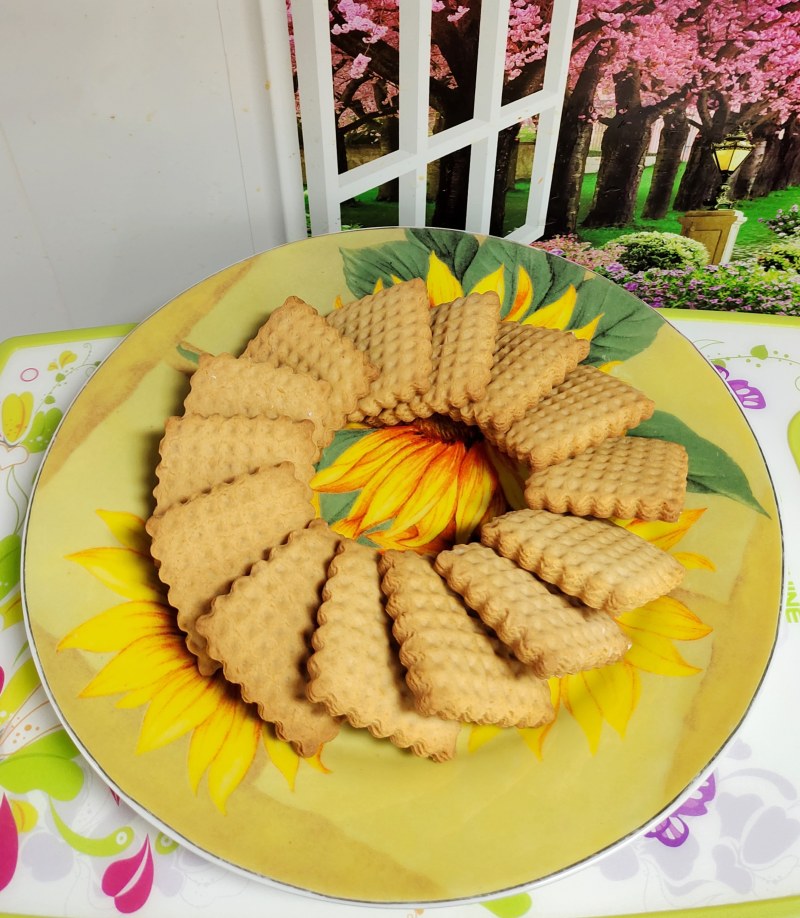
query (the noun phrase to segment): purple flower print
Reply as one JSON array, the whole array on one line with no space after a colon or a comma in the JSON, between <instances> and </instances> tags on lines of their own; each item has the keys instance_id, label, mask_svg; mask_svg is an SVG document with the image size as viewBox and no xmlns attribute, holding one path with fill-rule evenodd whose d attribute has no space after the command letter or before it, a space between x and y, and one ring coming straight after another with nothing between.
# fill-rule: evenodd
<instances>
[{"instance_id":1,"label":"purple flower print","mask_svg":"<svg viewBox=\"0 0 800 918\"><path fill-rule=\"evenodd\" d=\"M762 409L766 407L766 401L762 392L745 380L741 379L730 379L730 373L726 368L715 364L714 367L726 383L742 406L749 409Z\"/></svg>"},{"instance_id":2,"label":"purple flower print","mask_svg":"<svg viewBox=\"0 0 800 918\"><path fill-rule=\"evenodd\" d=\"M678 847L686 841L689 835L689 827L683 817L693 817L704 815L708 810L707 803L714 798L717 789L713 773L695 792L664 820L645 835L649 838L654 838L667 847Z\"/></svg>"}]
</instances>

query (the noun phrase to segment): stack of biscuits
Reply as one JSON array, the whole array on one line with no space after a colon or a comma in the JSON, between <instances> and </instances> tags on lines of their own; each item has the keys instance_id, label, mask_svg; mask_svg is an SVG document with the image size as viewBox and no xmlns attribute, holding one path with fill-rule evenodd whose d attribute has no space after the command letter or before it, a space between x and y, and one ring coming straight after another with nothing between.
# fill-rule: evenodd
<instances>
[{"instance_id":1,"label":"stack of biscuits","mask_svg":"<svg viewBox=\"0 0 800 918\"><path fill-rule=\"evenodd\" d=\"M608 665L623 658L630 644L613 617L674 590L684 570L672 556L611 521L612 517L675 521L681 511L686 491L687 454L680 444L624 435L653 413L654 402L623 380L583 363L590 345L570 332L502 321L496 293L474 293L431 309L424 281L411 280L381 289L325 316L295 296L273 311L239 356L203 354L192 377L182 416L168 418L159 450L153 513L147 523L153 559L201 674L221 673L300 756L313 756L347 723L435 761L452 759L461 723L535 728L554 718L548 678ZM376 548L340 535L316 515L310 484L322 451L349 421L375 426L406 424L433 417L466 426L531 471L524 490L526 506L483 523L473 540L431 556Z\"/></svg>"}]
</instances>

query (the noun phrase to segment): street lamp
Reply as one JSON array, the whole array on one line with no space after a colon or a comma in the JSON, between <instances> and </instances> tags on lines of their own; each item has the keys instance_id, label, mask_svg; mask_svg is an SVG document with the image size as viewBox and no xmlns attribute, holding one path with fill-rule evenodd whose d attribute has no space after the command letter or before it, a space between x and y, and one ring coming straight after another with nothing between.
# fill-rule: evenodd
<instances>
[{"instance_id":1,"label":"street lamp","mask_svg":"<svg viewBox=\"0 0 800 918\"><path fill-rule=\"evenodd\" d=\"M730 178L748 157L755 146L741 129L726 136L722 141L712 144L712 150L716 166L722 175L723 183L714 209L733 208L736 202L730 197Z\"/></svg>"}]
</instances>

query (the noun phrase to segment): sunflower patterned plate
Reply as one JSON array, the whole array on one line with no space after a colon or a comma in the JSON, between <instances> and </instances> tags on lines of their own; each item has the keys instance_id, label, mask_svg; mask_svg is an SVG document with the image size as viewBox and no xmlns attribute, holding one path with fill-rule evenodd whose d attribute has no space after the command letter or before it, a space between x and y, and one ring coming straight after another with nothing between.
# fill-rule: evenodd
<instances>
[{"instance_id":1,"label":"sunflower patterned plate","mask_svg":"<svg viewBox=\"0 0 800 918\"><path fill-rule=\"evenodd\" d=\"M657 313L608 280L530 247L453 231L387 229L317 237L260 254L214 275L170 302L132 332L91 379L66 416L43 464L32 499L24 545L24 597L32 648L53 702L80 748L116 791L170 835L220 863L287 888L344 901L432 904L495 896L554 875L597 855L652 823L695 783L741 722L765 672L776 635L782 579L781 533L771 482L755 439L717 372ZM633 645L619 664L550 682L557 718L549 728L515 730L463 726L455 759L441 765L417 758L361 731L345 729L314 758L300 760L220 678L198 675L151 562L143 523L150 511L158 444L166 417L179 412L199 351L239 353L272 309L292 293L326 311L387 284L416 277L425 278L432 308L470 291L497 290L506 320L569 329L592 342L587 361L634 384L656 400L657 412L633 433L680 441L691 455L687 508L676 523L617 521L677 557L688 573L675 593L617 618ZM468 538L482 520L521 503L521 471L475 437L466 442L435 422L389 429L347 428L326 449L313 482L319 513L341 533L377 547L430 552Z\"/></svg>"}]
</instances>

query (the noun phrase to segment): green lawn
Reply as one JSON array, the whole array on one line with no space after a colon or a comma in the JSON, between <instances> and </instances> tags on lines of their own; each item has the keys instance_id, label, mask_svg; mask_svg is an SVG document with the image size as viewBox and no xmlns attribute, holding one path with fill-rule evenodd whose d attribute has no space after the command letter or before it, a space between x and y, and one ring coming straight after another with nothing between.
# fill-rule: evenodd
<instances>
[{"instance_id":1,"label":"green lawn","mask_svg":"<svg viewBox=\"0 0 800 918\"><path fill-rule=\"evenodd\" d=\"M768 196L750 201L746 200L738 203L736 208L743 212L747 220L740 228L737 243L737 251L762 246L778 240L760 221L758 217L771 218L779 208L788 209L792 204L800 202L800 186L781 191L774 192ZM641 219L640 214L650 186L652 166L644 170L638 193L634 221L626 227L584 229L578 226L578 237L597 246L623 234L645 230L653 230L680 233L679 211L670 210L665 218L659 221ZM397 202L381 202L376 200L378 190L372 190L357 198L355 202L342 205L342 223L347 226L391 226L399 223ZM529 182L518 181L507 197L506 232L523 223L527 204ZM579 222L589 210L596 183L596 174L587 174L583 181ZM427 219L431 217L432 207L428 204Z\"/></svg>"}]
</instances>

